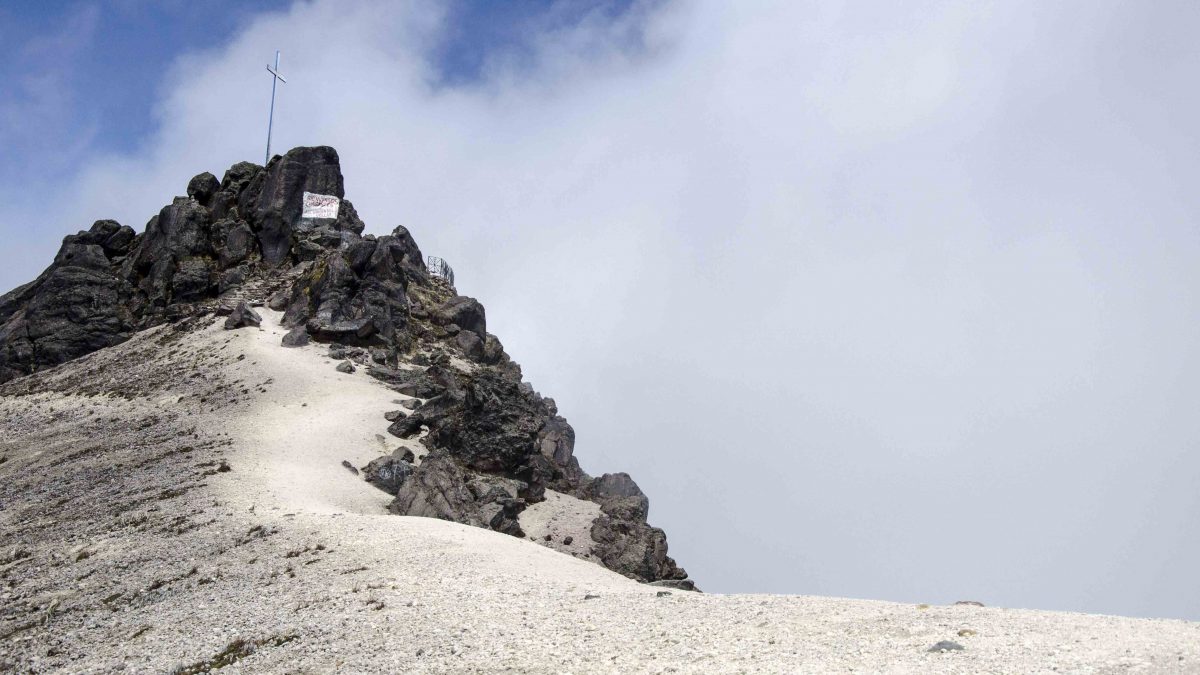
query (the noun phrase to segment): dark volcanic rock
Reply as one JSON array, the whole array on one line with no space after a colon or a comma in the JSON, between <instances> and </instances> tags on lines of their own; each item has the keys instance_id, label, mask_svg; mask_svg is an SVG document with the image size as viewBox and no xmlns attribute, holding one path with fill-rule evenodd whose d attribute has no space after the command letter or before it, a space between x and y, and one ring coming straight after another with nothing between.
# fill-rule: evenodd
<instances>
[{"instance_id":1,"label":"dark volcanic rock","mask_svg":"<svg viewBox=\"0 0 1200 675\"><path fill-rule=\"evenodd\" d=\"M413 472L414 468L412 464L413 459L411 451L402 449L396 451L391 455L381 457L372 461L364 468L363 473L366 480L380 489L392 495L396 495L405 481Z\"/></svg>"},{"instance_id":2,"label":"dark volcanic rock","mask_svg":"<svg viewBox=\"0 0 1200 675\"><path fill-rule=\"evenodd\" d=\"M502 363L507 360L507 356L504 351L502 344L496 336L488 334L485 340L484 347L483 362L490 365L494 365Z\"/></svg>"},{"instance_id":3,"label":"dark volcanic rock","mask_svg":"<svg viewBox=\"0 0 1200 675\"><path fill-rule=\"evenodd\" d=\"M0 297L0 382L124 341L133 331L193 314L196 306L245 284L268 254L271 264L291 263L290 243L304 190L342 196L342 180L336 152L329 148L297 148L273 162L269 170L245 161L230 168L219 183L212 174L203 173L190 180L186 197L177 197L150 220L141 236L113 221L97 221L89 231L67 237L54 263L36 280ZM336 234L324 256L341 246L344 240L357 241L363 225L347 201L337 220L321 225ZM405 230L392 247L419 253ZM394 285L403 272L399 265L385 274L387 283ZM399 297L388 297L389 306L406 307L401 280ZM375 293L375 281L367 278L358 285ZM367 329L356 325L351 332L360 333ZM403 324L403 315L392 325ZM335 326L334 334L347 327Z\"/></svg>"},{"instance_id":4,"label":"dark volcanic rock","mask_svg":"<svg viewBox=\"0 0 1200 675\"><path fill-rule=\"evenodd\" d=\"M604 513L619 519L635 521L646 521L650 501L628 474L622 472L613 474L605 474L588 482L579 492L579 497L598 503Z\"/></svg>"},{"instance_id":5,"label":"dark volcanic rock","mask_svg":"<svg viewBox=\"0 0 1200 675\"><path fill-rule=\"evenodd\" d=\"M491 529L520 537L524 536L517 519L527 503L517 496L520 490L518 481L474 474L446 455L440 452L431 452L402 484L389 508L392 512L402 515L432 517Z\"/></svg>"},{"instance_id":6,"label":"dark volcanic rock","mask_svg":"<svg viewBox=\"0 0 1200 675\"><path fill-rule=\"evenodd\" d=\"M561 479L552 486L566 491L580 483L584 475L573 455L575 439L575 432L565 418L557 415L557 410L551 399L542 399L547 411L552 417L547 417L538 433L537 446L541 454L561 470Z\"/></svg>"},{"instance_id":7,"label":"dark volcanic rock","mask_svg":"<svg viewBox=\"0 0 1200 675\"><path fill-rule=\"evenodd\" d=\"M626 474L587 477L574 455L575 433L553 401L533 391L496 336L488 334L484 306L431 278L418 245L403 226L384 236L363 235L364 225L345 193L337 152L327 147L301 147L271 159L266 167L244 161L229 168L220 180L205 172L189 181L185 197L176 197L148 222L142 235L111 220L99 220L87 231L67 236L50 266L36 279L0 297L0 383L122 342L138 331L169 321L184 327L202 324L202 317L227 315L226 327L258 326L262 319L249 306L260 301L283 313L284 347L302 346L310 340L335 344L339 370L353 372L355 360L393 390L422 400L400 403L412 413L388 414L389 432L404 439L419 436L429 452L419 466L406 448L367 465L368 480L395 494L393 512L442 518L520 535L517 517L526 504L541 501L548 489L599 503L603 515L592 524L596 556L609 568L645 581L685 579L686 575L666 554L665 534L647 524L648 499ZM340 199L336 218L302 218L303 193L329 194Z\"/></svg>"},{"instance_id":8,"label":"dark volcanic rock","mask_svg":"<svg viewBox=\"0 0 1200 675\"><path fill-rule=\"evenodd\" d=\"M226 320L223 327L227 330L230 330L245 327L258 327L261 323L261 316L255 312L243 301L238 303L236 307Z\"/></svg>"},{"instance_id":9,"label":"dark volcanic rock","mask_svg":"<svg viewBox=\"0 0 1200 675\"><path fill-rule=\"evenodd\" d=\"M309 344L309 336L303 327L298 327L291 330L284 335L281 342L284 347L301 347Z\"/></svg>"},{"instance_id":10,"label":"dark volcanic rock","mask_svg":"<svg viewBox=\"0 0 1200 675\"><path fill-rule=\"evenodd\" d=\"M389 434L404 439L410 438L418 434L422 426L425 422L424 418L419 414L414 414L394 420L387 430Z\"/></svg>"},{"instance_id":11,"label":"dark volcanic rock","mask_svg":"<svg viewBox=\"0 0 1200 675\"><path fill-rule=\"evenodd\" d=\"M456 343L468 359L475 361L484 361L485 349L484 343L480 336L472 331L460 331L456 337Z\"/></svg>"},{"instance_id":12,"label":"dark volcanic rock","mask_svg":"<svg viewBox=\"0 0 1200 675\"><path fill-rule=\"evenodd\" d=\"M166 307L175 302L188 302L215 295L217 284L215 252L211 240L211 217L209 211L191 198L181 197L162 209L158 215L151 219L137 249L122 267L122 272L139 290L139 301L135 308L140 313L163 314Z\"/></svg>"},{"instance_id":13,"label":"dark volcanic rock","mask_svg":"<svg viewBox=\"0 0 1200 675\"><path fill-rule=\"evenodd\" d=\"M444 326L453 324L464 330L472 331L478 336L486 336L486 323L484 307L476 300L465 296L456 296L433 312L434 323Z\"/></svg>"},{"instance_id":14,"label":"dark volcanic rock","mask_svg":"<svg viewBox=\"0 0 1200 675\"><path fill-rule=\"evenodd\" d=\"M270 265L278 265L289 261L296 227L301 216L304 191L335 196L340 199L345 196L338 154L332 147L295 147L281 157L273 158L264 172L257 173L239 199L238 210L251 224L257 233L262 249L264 262Z\"/></svg>"},{"instance_id":15,"label":"dark volcanic rock","mask_svg":"<svg viewBox=\"0 0 1200 675\"><path fill-rule=\"evenodd\" d=\"M694 582L689 579L666 579L650 582L650 585L669 588L686 591L699 591Z\"/></svg>"},{"instance_id":16,"label":"dark volcanic rock","mask_svg":"<svg viewBox=\"0 0 1200 675\"><path fill-rule=\"evenodd\" d=\"M609 568L631 577L648 582L663 580L684 580L688 575L667 554L666 536L662 530L648 525L646 520L649 509L649 499L626 473L614 473L591 479L585 478L576 493L578 497L597 503L604 514L593 522L591 533L596 544L592 552Z\"/></svg>"},{"instance_id":17,"label":"dark volcanic rock","mask_svg":"<svg viewBox=\"0 0 1200 675\"><path fill-rule=\"evenodd\" d=\"M313 339L353 344L376 344L396 342L405 331L408 321L407 277L404 272L406 260L420 252L414 246L408 247L398 235L388 235L373 240L361 240L345 249L326 255L294 283L290 292L284 321L287 326L305 325Z\"/></svg>"},{"instance_id":18,"label":"dark volcanic rock","mask_svg":"<svg viewBox=\"0 0 1200 675\"><path fill-rule=\"evenodd\" d=\"M401 265L409 279L425 281L429 279L428 271L422 254L414 239L406 228L402 226L396 226L391 234L393 250L400 254Z\"/></svg>"},{"instance_id":19,"label":"dark volcanic rock","mask_svg":"<svg viewBox=\"0 0 1200 675\"><path fill-rule=\"evenodd\" d=\"M479 471L513 473L525 468L535 475L521 478L533 482L544 482L556 478L556 467L542 455L538 441L539 433L551 417L539 396L522 388L519 383L490 368L482 368L471 377L452 375L456 393L441 401L429 400L415 416L420 415L432 428L426 445L444 448L466 465Z\"/></svg>"},{"instance_id":20,"label":"dark volcanic rock","mask_svg":"<svg viewBox=\"0 0 1200 675\"><path fill-rule=\"evenodd\" d=\"M592 552L606 567L630 577L649 582L667 579L684 579L687 575L667 554L666 534L661 529L648 526L644 523L621 520L604 515L595 519L590 533L595 543Z\"/></svg>"},{"instance_id":21,"label":"dark volcanic rock","mask_svg":"<svg viewBox=\"0 0 1200 675\"><path fill-rule=\"evenodd\" d=\"M466 522L475 502L466 485L467 475L459 465L444 455L430 455L425 458L398 492L396 500L389 506L389 510L402 515L431 517L460 522Z\"/></svg>"},{"instance_id":22,"label":"dark volcanic rock","mask_svg":"<svg viewBox=\"0 0 1200 675\"><path fill-rule=\"evenodd\" d=\"M136 235L132 229L111 220L102 220L95 222L90 230L75 235L75 240L79 243L100 245L108 259L117 260L129 253L135 239Z\"/></svg>"},{"instance_id":23,"label":"dark volcanic rock","mask_svg":"<svg viewBox=\"0 0 1200 675\"><path fill-rule=\"evenodd\" d=\"M37 279L0 297L0 382L68 361L89 352L123 342L133 330L135 318L129 307L133 289L127 281L114 271L114 267L128 247L128 230L111 221L97 221L90 230L66 237L51 266Z\"/></svg>"},{"instance_id":24,"label":"dark volcanic rock","mask_svg":"<svg viewBox=\"0 0 1200 675\"><path fill-rule=\"evenodd\" d=\"M213 228L216 241L224 243L217 246L219 266L224 269L240 263L247 260L258 251L257 240L248 224L240 221L221 220L214 224Z\"/></svg>"},{"instance_id":25,"label":"dark volcanic rock","mask_svg":"<svg viewBox=\"0 0 1200 675\"><path fill-rule=\"evenodd\" d=\"M250 274L249 266L243 265L220 272L218 286L218 293L222 294L232 290L242 285L247 279Z\"/></svg>"},{"instance_id":26,"label":"dark volcanic rock","mask_svg":"<svg viewBox=\"0 0 1200 675\"><path fill-rule=\"evenodd\" d=\"M221 184L214 175L208 172L204 172L192 178L187 187L187 195L201 204L207 206L213 197L221 188Z\"/></svg>"},{"instance_id":27,"label":"dark volcanic rock","mask_svg":"<svg viewBox=\"0 0 1200 675\"><path fill-rule=\"evenodd\" d=\"M209 206L214 221L228 218L235 219L240 219L237 206L240 198L257 175L264 170L262 166L248 162L239 162L226 171L220 185L220 189L210 200Z\"/></svg>"}]
</instances>

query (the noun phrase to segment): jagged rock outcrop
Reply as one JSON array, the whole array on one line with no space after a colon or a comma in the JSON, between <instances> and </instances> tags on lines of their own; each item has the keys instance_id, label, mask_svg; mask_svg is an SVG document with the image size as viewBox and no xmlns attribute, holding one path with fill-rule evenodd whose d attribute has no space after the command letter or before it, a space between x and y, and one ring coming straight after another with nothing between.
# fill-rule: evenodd
<instances>
[{"instance_id":1,"label":"jagged rock outcrop","mask_svg":"<svg viewBox=\"0 0 1200 675\"><path fill-rule=\"evenodd\" d=\"M295 259L311 259L331 246L337 247L343 232L357 236L363 231L363 225L352 208L343 204L337 221L331 225L304 222L301 217L303 193L308 192L335 196L341 200L345 195L338 154L331 147L306 147L293 149L277 161L272 161L266 170L255 174L239 197L238 209L257 235L264 262L269 265L280 265Z\"/></svg>"},{"instance_id":2,"label":"jagged rock outcrop","mask_svg":"<svg viewBox=\"0 0 1200 675\"><path fill-rule=\"evenodd\" d=\"M0 297L0 382L125 341L133 331L193 314L208 303L275 268L292 269L296 263L345 250L362 241L363 224L350 202L342 199L336 220L301 219L303 191L343 197L342 177L336 151L329 147L296 148L272 159L267 168L244 161L230 168L219 183L211 173L201 173L188 183L186 196L177 197L148 222L142 235L111 220L97 221L90 230L66 237L54 263L36 280ZM368 305L391 326L402 325L405 302L394 286L404 284L383 260L375 271L385 272L356 290L346 314ZM399 249L421 255L406 230L397 237Z\"/></svg>"},{"instance_id":3,"label":"jagged rock outcrop","mask_svg":"<svg viewBox=\"0 0 1200 675\"><path fill-rule=\"evenodd\" d=\"M98 221L87 231L66 237L51 266L35 280L0 297L0 383L40 368L53 366L102 348L123 342L134 331L135 317L129 306L135 289L117 271L136 238L132 230L109 220Z\"/></svg>"},{"instance_id":4,"label":"jagged rock outcrop","mask_svg":"<svg viewBox=\"0 0 1200 675\"><path fill-rule=\"evenodd\" d=\"M340 246L313 263L290 290L284 322L289 327L304 326L309 334L318 339L349 344L376 344L391 345L407 343L405 329L408 318L407 288L409 277L405 270L417 269L421 254L414 241L398 228L392 235L360 238L348 235L345 247Z\"/></svg>"},{"instance_id":5,"label":"jagged rock outcrop","mask_svg":"<svg viewBox=\"0 0 1200 675\"><path fill-rule=\"evenodd\" d=\"M113 221L97 221L89 230L67 237L50 267L35 280L0 297L0 383L127 340L134 332L158 324L211 313L227 315L226 328L255 327L262 319L251 307L261 303L283 314L283 346L300 347L312 340L331 344L330 355L345 373L360 367L402 395L417 397L387 417L394 437L419 440L428 452L420 459L403 447L368 464L363 478L395 497L389 508L399 514L440 518L523 536L518 516L552 490L600 505L601 515L592 523L593 555L607 567L643 581L678 581L687 577L667 554L665 533L647 524L648 499L626 473L588 477L574 456L575 433L553 401L534 392L497 337L488 333L484 305L429 274L417 243L403 226L384 236L363 235L364 225L344 191L338 155L329 147L304 147L274 158L264 167L244 161L229 168L220 181L212 173L200 173L147 223L143 235ZM336 218L303 218L304 192L338 198Z\"/></svg>"},{"instance_id":6,"label":"jagged rock outcrop","mask_svg":"<svg viewBox=\"0 0 1200 675\"><path fill-rule=\"evenodd\" d=\"M648 526L644 521L622 520L606 515L595 519L591 529L591 535L596 544L593 551L605 566L644 581L687 578L686 572L676 566L674 562L667 554L666 534L663 530Z\"/></svg>"},{"instance_id":7,"label":"jagged rock outcrop","mask_svg":"<svg viewBox=\"0 0 1200 675\"><path fill-rule=\"evenodd\" d=\"M586 483L579 492L582 497L600 505L602 511L609 516L624 520L643 520L648 516L649 502L647 497L627 473L623 473L605 474Z\"/></svg>"},{"instance_id":8,"label":"jagged rock outcrop","mask_svg":"<svg viewBox=\"0 0 1200 675\"><path fill-rule=\"evenodd\" d=\"M488 528L516 536L523 536L517 517L528 503L519 496L520 482L500 475L471 472L440 449L430 453L400 485L389 510L402 515L432 517Z\"/></svg>"}]
</instances>

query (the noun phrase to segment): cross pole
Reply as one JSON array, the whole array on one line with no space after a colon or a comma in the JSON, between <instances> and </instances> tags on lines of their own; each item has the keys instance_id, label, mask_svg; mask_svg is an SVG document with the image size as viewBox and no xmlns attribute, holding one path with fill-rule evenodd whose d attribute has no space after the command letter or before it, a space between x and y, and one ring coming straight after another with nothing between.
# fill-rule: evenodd
<instances>
[{"instance_id":1,"label":"cross pole","mask_svg":"<svg viewBox=\"0 0 1200 675\"><path fill-rule=\"evenodd\" d=\"M269 63L266 68L273 76L271 103L269 119L267 144L266 151L266 158L264 162L264 166L270 161L271 155L270 147L271 143L271 136L273 124L273 113L277 83L281 81L286 84L286 80L279 72L280 51L278 49L275 55L275 63L273 68Z\"/></svg>"}]
</instances>

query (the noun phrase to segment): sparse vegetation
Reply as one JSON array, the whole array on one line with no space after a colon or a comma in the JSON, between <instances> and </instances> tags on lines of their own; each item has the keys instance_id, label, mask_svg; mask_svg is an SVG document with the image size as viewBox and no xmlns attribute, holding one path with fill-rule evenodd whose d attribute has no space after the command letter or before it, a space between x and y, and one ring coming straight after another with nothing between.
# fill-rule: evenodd
<instances>
[{"instance_id":1,"label":"sparse vegetation","mask_svg":"<svg viewBox=\"0 0 1200 675\"><path fill-rule=\"evenodd\" d=\"M197 675L220 669L233 664L253 654L263 647L278 647L298 639L299 635L289 634L254 640L237 639L228 644L223 650L213 656L186 666L178 667L171 671L172 675Z\"/></svg>"}]
</instances>

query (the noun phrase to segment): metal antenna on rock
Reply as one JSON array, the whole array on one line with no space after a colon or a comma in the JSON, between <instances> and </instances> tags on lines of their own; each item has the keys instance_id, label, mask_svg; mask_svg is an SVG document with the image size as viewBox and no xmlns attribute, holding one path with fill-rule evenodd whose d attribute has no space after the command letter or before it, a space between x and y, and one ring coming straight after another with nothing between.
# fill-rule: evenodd
<instances>
[{"instance_id":1,"label":"metal antenna on rock","mask_svg":"<svg viewBox=\"0 0 1200 675\"><path fill-rule=\"evenodd\" d=\"M266 68L273 76L271 100L266 151L266 158L264 162L264 167L270 161L271 155L271 138L273 123L273 113L277 83L281 81L286 84L286 79L279 73L280 51L277 50L275 56L275 63L273 68L269 63Z\"/></svg>"}]
</instances>

